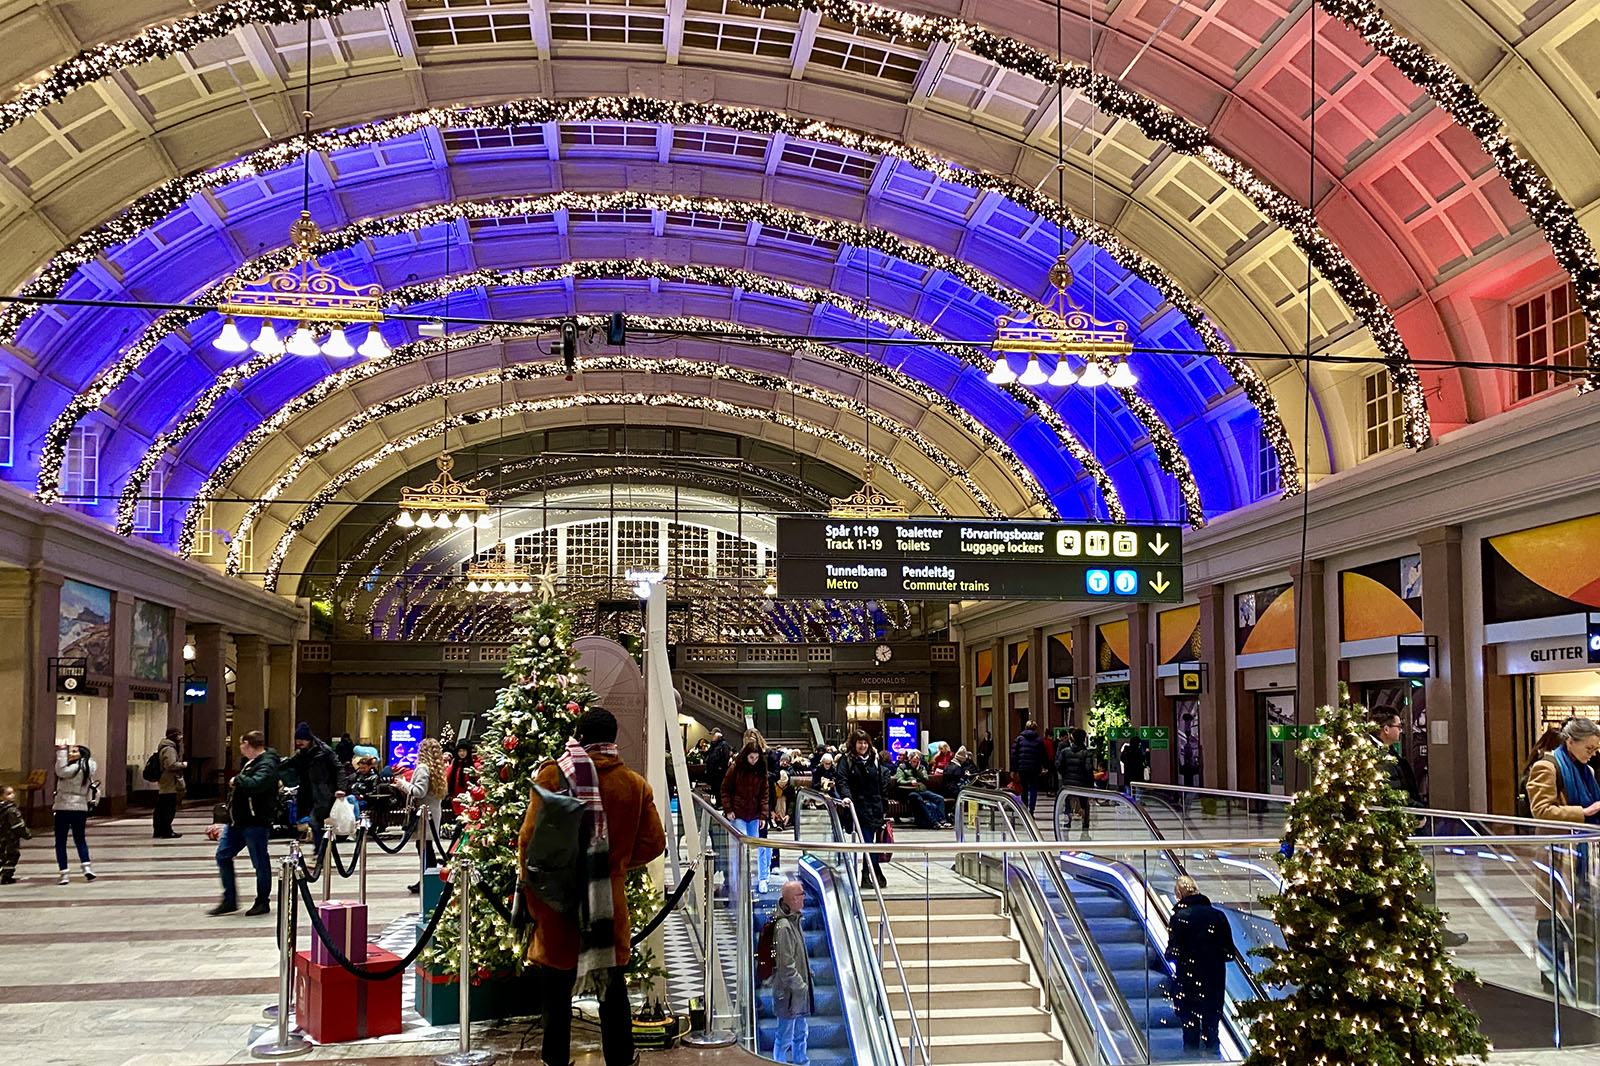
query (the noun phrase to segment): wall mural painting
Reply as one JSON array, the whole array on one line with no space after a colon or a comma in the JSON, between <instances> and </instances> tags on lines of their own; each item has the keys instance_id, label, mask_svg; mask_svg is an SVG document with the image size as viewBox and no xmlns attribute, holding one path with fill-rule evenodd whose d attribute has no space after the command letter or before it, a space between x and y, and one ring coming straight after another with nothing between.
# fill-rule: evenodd
<instances>
[{"instance_id":1,"label":"wall mural painting","mask_svg":"<svg viewBox=\"0 0 1600 1066\"><path fill-rule=\"evenodd\" d=\"M1115 674L1129 670L1129 628L1126 619L1101 624L1096 627L1096 674Z\"/></svg>"},{"instance_id":2,"label":"wall mural painting","mask_svg":"<svg viewBox=\"0 0 1600 1066\"><path fill-rule=\"evenodd\" d=\"M131 673L134 678L158 682L170 681L172 608L136 598L134 605L131 642Z\"/></svg>"},{"instance_id":3,"label":"wall mural painting","mask_svg":"<svg viewBox=\"0 0 1600 1066\"><path fill-rule=\"evenodd\" d=\"M1340 575L1340 620L1342 641L1356 641L1423 632L1420 555L1412 555L1342 571Z\"/></svg>"},{"instance_id":4,"label":"wall mural painting","mask_svg":"<svg viewBox=\"0 0 1600 1066\"><path fill-rule=\"evenodd\" d=\"M1600 609L1600 515L1592 515L1484 539L1482 557L1485 621L1492 624L1571 614Z\"/></svg>"},{"instance_id":5,"label":"wall mural painting","mask_svg":"<svg viewBox=\"0 0 1600 1066\"><path fill-rule=\"evenodd\" d=\"M1158 644L1159 661L1165 665L1194 662L1201 660L1200 605L1188 605L1160 612L1157 616Z\"/></svg>"},{"instance_id":6,"label":"wall mural painting","mask_svg":"<svg viewBox=\"0 0 1600 1066\"><path fill-rule=\"evenodd\" d=\"M69 579L63 582L60 603L59 626L59 655L64 658L84 657L87 661L88 674L110 675L111 670L111 594L109 590Z\"/></svg>"},{"instance_id":7,"label":"wall mural painting","mask_svg":"<svg viewBox=\"0 0 1600 1066\"><path fill-rule=\"evenodd\" d=\"M1291 650L1295 648L1295 599L1292 585L1284 584L1235 595L1236 619L1236 654L1252 654L1260 652Z\"/></svg>"}]
</instances>

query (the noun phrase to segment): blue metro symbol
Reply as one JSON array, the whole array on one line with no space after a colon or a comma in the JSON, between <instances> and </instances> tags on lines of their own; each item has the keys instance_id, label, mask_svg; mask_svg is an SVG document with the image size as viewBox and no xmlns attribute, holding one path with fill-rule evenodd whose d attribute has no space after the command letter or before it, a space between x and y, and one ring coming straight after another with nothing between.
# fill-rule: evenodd
<instances>
[{"instance_id":1,"label":"blue metro symbol","mask_svg":"<svg viewBox=\"0 0 1600 1066\"><path fill-rule=\"evenodd\" d=\"M1105 595L1110 591L1111 583L1111 572L1101 569L1091 569L1086 572L1085 579L1087 591L1093 595Z\"/></svg>"},{"instance_id":2,"label":"blue metro symbol","mask_svg":"<svg viewBox=\"0 0 1600 1066\"><path fill-rule=\"evenodd\" d=\"M1132 570L1119 569L1113 573L1113 585L1117 595L1130 596L1138 592L1139 580L1137 573Z\"/></svg>"}]
</instances>

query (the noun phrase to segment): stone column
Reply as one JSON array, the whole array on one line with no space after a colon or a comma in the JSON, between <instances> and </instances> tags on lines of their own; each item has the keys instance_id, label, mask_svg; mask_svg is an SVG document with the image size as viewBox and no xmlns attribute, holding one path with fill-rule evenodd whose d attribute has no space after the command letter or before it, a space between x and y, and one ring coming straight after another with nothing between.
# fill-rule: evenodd
<instances>
[{"instance_id":1,"label":"stone column","mask_svg":"<svg viewBox=\"0 0 1600 1066\"><path fill-rule=\"evenodd\" d=\"M29 750L31 694L34 674L45 669L45 663L31 661L29 652L33 643L31 609L33 592L30 571L18 568L0 568L0 632L11 634L13 639L0 641L0 691L10 695L0 701L0 766L26 771L35 767Z\"/></svg>"},{"instance_id":2,"label":"stone column","mask_svg":"<svg viewBox=\"0 0 1600 1066\"><path fill-rule=\"evenodd\" d=\"M1161 697L1157 675L1157 651L1152 638L1152 612L1149 604L1141 603L1129 607L1127 616L1129 631L1130 723L1134 726L1161 726L1160 704ZM1150 750L1149 755L1149 780L1170 783L1173 779L1173 753L1169 742L1168 750Z\"/></svg>"},{"instance_id":3,"label":"stone column","mask_svg":"<svg viewBox=\"0 0 1600 1066\"><path fill-rule=\"evenodd\" d=\"M1301 571L1298 563L1291 567L1295 603L1297 644L1295 710L1296 721L1302 725L1315 724L1319 706L1336 702L1338 698L1337 676L1328 652L1329 634L1325 572L1322 560L1307 559ZM1286 775L1287 791L1295 792L1309 783L1310 765L1297 757L1290 757Z\"/></svg>"},{"instance_id":4,"label":"stone column","mask_svg":"<svg viewBox=\"0 0 1600 1066\"><path fill-rule=\"evenodd\" d=\"M1466 688L1472 681L1466 638L1461 529L1455 525L1420 531L1417 538L1421 554L1424 632L1439 639L1434 674L1425 683L1428 735L1429 806L1439 809L1473 810L1474 784L1479 795L1487 794L1483 758L1473 759L1471 745L1482 742L1481 724L1472 718Z\"/></svg>"},{"instance_id":5,"label":"stone column","mask_svg":"<svg viewBox=\"0 0 1600 1066\"><path fill-rule=\"evenodd\" d=\"M1029 636L1029 647L1028 694L1029 704L1028 717L1037 723L1041 737L1049 735L1051 703L1048 697L1048 653L1044 628L1035 626Z\"/></svg>"},{"instance_id":6,"label":"stone column","mask_svg":"<svg viewBox=\"0 0 1600 1066\"><path fill-rule=\"evenodd\" d=\"M121 814L126 810L129 712L131 668L131 642L134 596L114 590L111 596L111 688L108 700L106 750L100 754L101 776L112 814Z\"/></svg>"},{"instance_id":7,"label":"stone column","mask_svg":"<svg viewBox=\"0 0 1600 1066\"><path fill-rule=\"evenodd\" d=\"M233 634L236 651L236 677L234 693L234 732L239 735L252 730L265 730L267 695L267 643L262 636L247 634Z\"/></svg>"},{"instance_id":8,"label":"stone column","mask_svg":"<svg viewBox=\"0 0 1600 1066\"><path fill-rule=\"evenodd\" d=\"M186 662L184 657L187 635L187 613L181 609L174 609L171 614L171 623L168 636L169 642L169 675L172 685L168 708L167 723L168 728L184 728L184 697ZM185 737L183 750L188 751L189 738Z\"/></svg>"},{"instance_id":9,"label":"stone column","mask_svg":"<svg viewBox=\"0 0 1600 1066\"><path fill-rule=\"evenodd\" d=\"M1073 622L1073 702L1075 719L1078 727L1086 727L1093 697L1096 670L1094 632L1094 625L1086 618L1079 618Z\"/></svg>"},{"instance_id":10,"label":"stone column","mask_svg":"<svg viewBox=\"0 0 1600 1066\"><path fill-rule=\"evenodd\" d=\"M1012 735L1009 686L1010 682L1007 640L1003 636L995 638L992 653L994 666L992 674L994 679L993 696L992 728L994 747L991 766L1003 769L1008 768L1010 744Z\"/></svg>"},{"instance_id":11,"label":"stone column","mask_svg":"<svg viewBox=\"0 0 1600 1066\"><path fill-rule=\"evenodd\" d=\"M267 731L268 744L280 752L289 750L292 745L293 728L297 718L296 698L297 692L297 646L293 644L273 644L268 647Z\"/></svg>"},{"instance_id":12,"label":"stone column","mask_svg":"<svg viewBox=\"0 0 1600 1066\"><path fill-rule=\"evenodd\" d=\"M189 774L189 781L199 795L212 795L227 764L226 692L226 637L220 625L202 624L189 627L196 643L195 673L208 679L205 701L192 706L192 735L186 739L192 765Z\"/></svg>"},{"instance_id":13,"label":"stone column","mask_svg":"<svg viewBox=\"0 0 1600 1066\"><path fill-rule=\"evenodd\" d=\"M1228 601L1222 585L1213 584L1200 587L1197 591L1200 611L1198 623L1201 637L1201 662L1203 666L1203 689L1199 699L1199 727L1202 752L1201 783L1203 787L1222 789L1236 788L1238 778L1228 739L1229 694L1231 690L1231 675L1225 669L1231 617Z\"/></svg>"},{"instance_id":14,"label":"stone column","mask_svg":"<svg viewBox=\"0 0 1600 1066\"><path fill-rule=\"evenodd\" d=\"M63 576L51 571L35 569L32 576L31 621L28 630L32 645L30 658L32 667L26 748L30 758L27 769L53 769L55 761L56 717L56 695L49 660L60 655L60 610ZM46 808L48 804L49 786L47 777Z\"/></svg>"}]
</instances>

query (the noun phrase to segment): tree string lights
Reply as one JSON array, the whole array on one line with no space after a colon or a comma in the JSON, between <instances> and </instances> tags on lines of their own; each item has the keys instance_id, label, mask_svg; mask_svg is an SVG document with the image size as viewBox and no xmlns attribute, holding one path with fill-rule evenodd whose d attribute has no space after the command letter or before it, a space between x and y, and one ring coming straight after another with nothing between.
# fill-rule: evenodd
<instances>
[{"instance_id":1,"label":"tree string lights","mask_svg":"<svg viewBox=\"0 0 1600 1066\"><path fill-rule=\"evenodd\" d=\"M263 444L299 415L344 388L382 371L396 360L407 362L443 350L444 338L429 338L398 348L391 360L348 367L316 383L310 390L286 402L237 442L212 470L186 512L179 543L180 553L192 553L200 515L221 486L237 474ZM821 345L800 346L774 340L768 347L802 351L806 355L844 365L858 373L871 373L947 414L985 444L985 448L1050 515L1060 513L1012 449L960 405L916 379L868 359ZM1125 511L1104 467L1067 431L1064 446L1083 456L1083 468L1094 477L1109 511L1124 521ZM649 327L665 329L693 328L701 332L732 331L737 328L715 320L687 318L635 319ZM661 367L659 360L620 356L584 360L584 367L646 371ZM464 347L518 336L518 331L495 327L485 327L450 337L451 344ZM557 363L518 364L517 375L547 376L557 372ZM681 360L682 365L695 368L697 374L716 375L717 365ZM130 498L125 489L123 507Z\"/></svg>"},{"instance_id":2,"label":"tree string lights","mask_svg":"<svg viewBox=\"0 0 1600 1066\"><path fill-rule=\"evenodd\" d=\"M787 391L816 404L847 412L912 445L955 482L990 516L1003 517L1004 513L973 480L966 467L952 458L919 431L901 424L854 399L777 376L720 364L708 364L686 359L645 360L626 356L584 359L579 368L587 372L641 371L681 378L703 378L734 383L780 395ZM225 572L233 576L239 572L244 544L249 540L256 519L313 463L363 427L425 401L420 394L428 392L428 399L463 394L506 381L527 381L563 376L567 370L560 362L519 363L484 373L438 382L401 397L373 404L302 449L279 473L276 479L250 502L230 543ZM190 513L216 490L208 480L209 491L198 494ZM1001 444L998 438L988 435L993 447Z\"/></svg>"},{"instance_id":3,"label":"tree string lights","mask_svg":"<svg viewBox=\"0 0 1600 1066\"><path fill-rule=\"evenodd\" d=\"M283 561L297 536L347 484L379 466L384 460L446 431L519 414L538 414L552 411L601 406L672 407L706 411L726 417L770 423L815 437L864 459L868 458L865 446L849 436L777 410L756 408L698 395L651 393L583 393L571 396L513 402L462 415L456 415L403 438L388 441L373 453L345 470L314 494L285 528L265 571L264 588L274 592ZM942 516L950 513L928 486L876 451L872 457L883 470L915 493L932 512Z\"/></svg>"},{"instance_id":4,"label":"tree string lights","mask_svg":"<svg viewBox=\"0 0 1600 1066\"><path fill-rule=\"evenodd\" d=\"M1586 362L1593 372L1579 380L1580 391L1588 392L1600 386L1600 277L1600 258L1571 205L1560 195L1536 163L1521 154L1497 113L1446 63L1398 31L1372 0L1318 0L1320 6L1362 37L1459 124L1475 136L1529 216L1545 236L1559 264L1569 275L1587 323Z\"/></svg>"},{"instance_id":5,"label":"tree string lights","mask_svg":"<svg viewBox=\"0 0 1600 1066\"><path fill-rule=\"evenodd\" d=\"M737 269L693 265L677 266L643 260L576 261L559 266L506 271L487 269L394 290L385 297L391 307L431 301L467 288L526 286L567 278L646 278L720 286L800 301L813 305L831 304L859 317L936 342L975 367L985 365L978 349L948 344L943 336L910 318L873 310L859 300L820 288L797 285ZM184 408L177 422L154 439L132 471L122 491L116 519L116 532L130 536L144 483L168 451L175 448L204 421L220 399L246 379L292 356L258 356L221 372L210 386ZM1055 507L1034 476L1009 447L998 444L985 426L959 406L905 373L826 345L784 342L776 346L846 365L853 371L886 378L942 408L1006 456L1005 464L1035 502L1053 514ZM345 366L313 387L320 400L335 390L437 350L439 345L403 345L388 359ZM1051 427L1066 450L1095 478L1112 514L1122 510L1104 469L1057 417ZM737 333L737 327L716 320L677 318L675 324L709 332ZM518 325L520 333L555 332L560 321L554 319ZM475 337L508 335L506 330L486 327L455 339L475 344ZM1024 406L1049 423L1049 406L1037 400ZM280 429L286 422L276 414L259 428Z\"/></svg>"},{"instance_id":6,"label":"tree string lights","mask_svg":"<svg viewBox=\"0 0 1600 1066\"><path fill-rule=\"evenodd\" d=\"M1284 496L1302 489L1298 463L1270 388L1251 364L1233 357L1226 341L1195 300L1155 262L1121 241L1113 232L1067 206L1002 176L956 165L923 150L884 138L778 112L637 98L604 97L570 101L522 100L499 106L424 110L313 138L309 147L322 153L381 142L426 128L500 128L517 125L604 120L658 124L714 126L770 135L778 133L906 162L952 183L1001 196L1034 213L1068 227L1153 287L1186 318L1208 351L1221 362L1260 413L1264 433L1277 452ZM298 137L266 147L219 169L175 179L143 197L117 217L80 237L69 249L56 255L22 292L34 297L58 296L76 268L114 245L125 244L184 204L195 193L280 169L308 151L306 139ZM38 309L37 305L19 304L0 309L0 339L14 339L21 324Z\"/></svg>"}]
</instances>

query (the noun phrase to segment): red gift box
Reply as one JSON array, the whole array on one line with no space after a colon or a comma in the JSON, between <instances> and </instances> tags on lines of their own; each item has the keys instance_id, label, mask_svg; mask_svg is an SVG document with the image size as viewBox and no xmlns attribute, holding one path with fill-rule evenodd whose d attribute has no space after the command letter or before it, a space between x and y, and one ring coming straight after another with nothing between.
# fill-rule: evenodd
<instances>
[{"instance_id":1,"label":"red gift box","mask_svg":"<svg viewBox=\"0 0 1600 1066\"><path fill-rule=\"evenodd\" d=\"M318 912L330 939L348 961L358 964L366 962L368 955L367 928L367 904L354 902L327 901L318 905ZM334 958L320 937L313 935L311 942L311 959L319 966L336 966Z\"/></svg>"},{"instance_id":2,"label":"red gift box","mask_svg":"<svg viewBox=\"0 0 1600 1066\"><path fill-rule=\"evenodd\" d=\"M325 966L313 963L309 952L296 952L296 1025L319 1044L340 1043L401 1032L401 1001L404 972L381 981L360 979L337 965ZM400 961L398 956L374 947L369 952L365 968L379 970L392 968Z\"/></svg>"}]
</instances>

